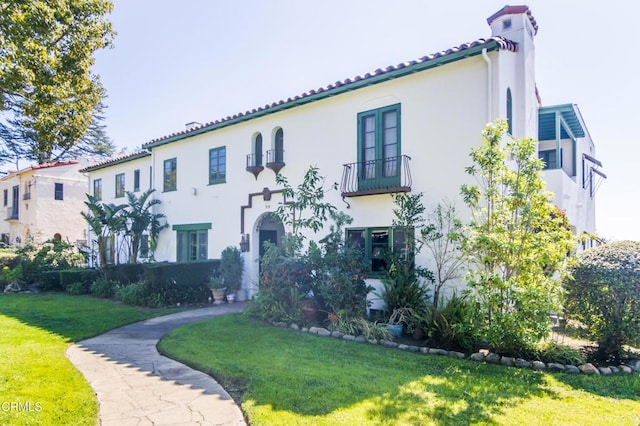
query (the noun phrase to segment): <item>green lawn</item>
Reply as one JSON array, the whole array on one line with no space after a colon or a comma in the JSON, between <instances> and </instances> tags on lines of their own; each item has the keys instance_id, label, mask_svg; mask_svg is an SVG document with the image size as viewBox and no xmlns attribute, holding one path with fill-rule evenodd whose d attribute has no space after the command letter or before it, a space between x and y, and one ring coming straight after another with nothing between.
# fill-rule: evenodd
<instances>
[{"instance_id":1,"label":"green lawn","mask_svg":"<svg viewBox=\"0 0 640 426\"><path fill-rule=\"evenodd\" d=\"M128 306L96 298L58 294L36 295L0 295L0 425L91 425L97 423L97 403L94 393L84 378L64 355L69 344L126 324L174 312L175 310L154 310Z\"/></svg>"},{"instance_id":2,"label":"green lawn","mask_svg":"<svg viewBox=\"0 0 640 426\"><path fill-rule=\"evenodd\" d=\"M640 378L639 374L602 377L562 374L550 374L478 363L437 356L429 356L317 336L264 325L241 315L231 315L186 326L176 330L160 342L159 349L166 354L214 376L238 400L252 425L417 424L457 425L461 424L592 425L640 425Z\"/></svg>"}]
</instances>

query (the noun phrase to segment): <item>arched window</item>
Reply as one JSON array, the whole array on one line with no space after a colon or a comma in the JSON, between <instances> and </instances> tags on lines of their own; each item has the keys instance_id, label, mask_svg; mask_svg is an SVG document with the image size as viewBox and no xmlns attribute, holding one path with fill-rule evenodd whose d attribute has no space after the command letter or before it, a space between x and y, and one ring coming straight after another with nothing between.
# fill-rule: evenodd
<instances>
[{"instance_id":1,"label":"arched window","mask_svg":"<svg viewBox=\"0 0 640 426\"><path fill-rule=\"evenodd\" d=\"M274 146L275 150L275 162L279 163L283 163L284 154L284 148L283 150L284 142L283 130L284 129L280 128L276 131L275 136Z\"/></svg>"},{"instance_id":2,"label":"arched window","mask_svg":"<svg viewBox=\"0 0 640 426\"><path fill-rule=\"evenodd\" d=\"M259 133L255 136L254 141L253 151L254 159L254 166L262 166L262 137L261 133Z\"/></svg>"},{"instance_id":3,"label":"arched window","mask_svg":"<svg viewBox=\"0 0 640 426\"><path fill-rule=\"evenodd\" d=\"M509 134L513 134L513 121L512 100L512 96L510 88L507 89L506 100L506 113L508 128L508 132Z\"/></svg>"},{"instance_id":4,"label":"arched window","mask_svg":"<svg viewBox=\"0 0 640 426\"><path fill-rule=\"evenodd\" d=\"M53 239L57 241L61 241L62 239L61 234L59 233L55 233L53 237Z\"/></svg>"}]
</instances>

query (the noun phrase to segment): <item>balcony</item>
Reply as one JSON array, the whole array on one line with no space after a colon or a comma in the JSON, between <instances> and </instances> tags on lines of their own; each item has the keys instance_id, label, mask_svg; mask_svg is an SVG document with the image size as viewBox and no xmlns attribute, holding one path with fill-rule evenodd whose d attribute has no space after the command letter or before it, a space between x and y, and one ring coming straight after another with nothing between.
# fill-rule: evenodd
<instances>
[{"instance_id":1,"label":"balcony","mask_svg":"<svg viewBox=\"0 0 640 426\"><path fill-rule=\"evenodd\" d=\"M254 175L256 179L261 171L265 169L262 164L262 153L255 154L248 154L246 160L246 170Z\"/></svg>"},{"instance_id":2,"label":"balcony","mask_svg":"<svg viewBox=\"0 0 640 426\"><path fill-rule=\"evenodd\" d=\"M18 206L14 206L12 207L8 207L7 209L7 213L6 220L17 220L19 219Z\"/></svg>"},{"instance_id":3,"label":"balcony","mask_svg":"<svg viewBox=\"0 0 640 426\"><path fill-rule=\"evenodd\" d=\"M31 198L31 193L29 192L25 192L24 194L23 192L23 196L22 199L25 200L30 200Z\"/></svg>"},{"instance_id":4,"label":"balcony","mask_svg":"<svg viewBox=\"0 0 640 426\"><path fill-rule=\"evenodd\" d=\"M362 162L350 163L344 165L341 186L341 191L342 197L351 197L390 193L407 192L411 191L412 180L409 166L410 156L401 156Z\"/></svg>"},{"instance_id":5,"label":"balcony","mask_svg":"<svg viewBox=\"0 0 640 426\"><path fill-rule=\"evenodd\" d=\"M281 169L285 166L284 157L284 150L278 149L272 149L267 151L267 158L266 167L271 168L277 175Z\"/></svg>"}]
</instances>

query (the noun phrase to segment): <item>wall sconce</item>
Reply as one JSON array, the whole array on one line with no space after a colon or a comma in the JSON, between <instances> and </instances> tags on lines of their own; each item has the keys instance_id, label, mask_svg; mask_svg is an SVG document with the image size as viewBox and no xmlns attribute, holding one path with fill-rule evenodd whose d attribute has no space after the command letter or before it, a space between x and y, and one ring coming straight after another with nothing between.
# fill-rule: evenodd
<instances>
[{"instance_id":1,"label":"wall sconce","mask_svg":"<svg viewBox=\"0 0 640 426\"><path fill-rule=\"evenodd\" d=\"M248 252L250 249L250 238L249 234L244 234L241 236L241 240L239 244L240 246L241 252Z\"/></svg>"},{"instance_id":2,"label":"wall sconce","mask_svg":"<svg viewBox=\"0 0 640 426\"><path fill-rule=\"evenodd\" d=\"M198 188L194 187L192 189L192 195L195 195L193 196L197 195L197 189Z\"/></svg>"}]
</instances>

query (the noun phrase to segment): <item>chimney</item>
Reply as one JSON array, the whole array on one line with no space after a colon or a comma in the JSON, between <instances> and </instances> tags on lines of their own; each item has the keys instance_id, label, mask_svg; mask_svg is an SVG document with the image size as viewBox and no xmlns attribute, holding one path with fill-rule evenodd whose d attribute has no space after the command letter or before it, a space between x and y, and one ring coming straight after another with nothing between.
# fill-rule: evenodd
<instances>
[{"instance_id":1,"label":"chimney","mask_svg":"<svg viewBox=\"0 0 640 426\"><path fill-rule=\"evenodd\" d=\"M516 42L522 42L521 37L517 33L524 29L531 39L537 34L538 28L536 20L534 19L528 6L524 5L516 6L511 6L507 5L487 19L487 22L491 28L492 32L492 36L501 36Z\"/></svg>"},{"instance_id":2,"label":"chimney","mask_svg":"<svg viewBox=\"0 0 640 426\"><path fill-rule=\"evenodd\" d=\"M202 126L202 124L194 121L194 122L185 123L186 131L191 131L196 129Z\"/></svg>"}]
</instances>

